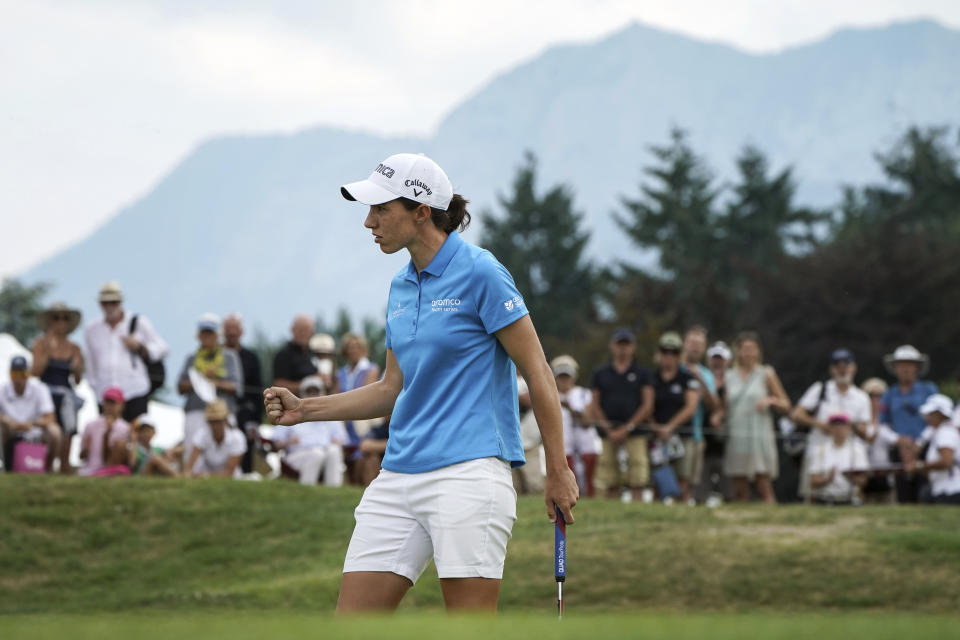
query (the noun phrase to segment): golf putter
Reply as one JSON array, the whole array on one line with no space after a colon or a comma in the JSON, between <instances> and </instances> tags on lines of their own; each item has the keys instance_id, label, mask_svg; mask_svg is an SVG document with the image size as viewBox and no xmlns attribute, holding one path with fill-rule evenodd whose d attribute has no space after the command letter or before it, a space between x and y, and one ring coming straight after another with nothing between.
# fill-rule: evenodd
<instances>
[{"instance_id":1,"label":"golf putter","mask_svg":"<svg viewBox=\"0 0 960 640\"><path fill-rule=\"evenodd\" d=\"M565 580L566 558L566 526L564 517L559 507L555 507L557 518L555 524L555 577L558 587L558 598L557 602L558 610L558 619L563 619L563 606L562 587Z\"/></svg>"}]
</instances>

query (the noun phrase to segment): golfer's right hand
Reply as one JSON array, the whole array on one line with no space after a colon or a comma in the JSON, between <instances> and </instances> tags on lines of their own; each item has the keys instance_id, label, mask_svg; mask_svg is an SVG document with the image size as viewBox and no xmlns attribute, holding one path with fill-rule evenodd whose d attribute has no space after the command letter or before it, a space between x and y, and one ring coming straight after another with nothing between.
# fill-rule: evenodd
<instances>
[{"instance_id":1,"label":"golfer's right hand","mask_svg":"<svg viewBox=\"0 0 960 640\"><path fill-rule=\"evenodd\" d=\"M282 425L290 426L303 422L302 400L287 389L282 387L271 387L263 391L265 409L268 419L275 425Z\"/></svg>"}]
</instances>

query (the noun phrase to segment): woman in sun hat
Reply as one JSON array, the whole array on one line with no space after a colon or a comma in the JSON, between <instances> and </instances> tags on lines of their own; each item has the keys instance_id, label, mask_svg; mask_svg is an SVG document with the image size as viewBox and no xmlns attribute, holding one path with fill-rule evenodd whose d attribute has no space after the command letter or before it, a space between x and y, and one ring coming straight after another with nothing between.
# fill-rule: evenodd
<instances>
[{"instance_id":1,"label":"woman in sun hat","mask_svg":"<svg viewBox=\"0 0 960 640\"><path fill-rule=\"evenodd\" d=\"M32 373L49 387L54 404L56 421L63 434L59 455L61 473L70 473L69 456L72 438L77 432L77 417L82 401L74 390L74 385L79 384L84 372L84 357L79 345L69 339L69 335L78 327L81 321L81 312L61 302L55 302L40 313L36 322L43 333L32 345Z\"/></svg>"},{"instance_id":2,"label":"woman in sun hat","mask_svg":"<svg viewBox=\"0 0 960 640\"><path fill-rule=\"evenodd\" d=\"M406 249L412 259L391 282L386 315L386 366L382 379L349 392L304 400L277 386L264 391L267 414L276 425L315 420L355 420L391 416L390 433L381 473L367 489L356 511L356 526L347 554L338 605L340 611L394 609L432 558L436 565L447 609L496 610L507 544L515 517L516 498L509 470L524 463L519 427L516 364L526 380L543 439L546 461L545 500L551 522L558 507L569 524L578 495L576 481L565 460L560 406L556 385L523 299L508 271L488 252L465 242L458 234L470 222L464 197L454 193L449 178L434 161L422 155L403 153L384 159L367 179L341 187L343 197L370 206L364 224L383 253L392 254Z\"/></svg>"},{"instance_id":3,"label":"woman in sun hat","mask_svg":"<svg viewBox=\"0 0 960 640\"><path fill-rule=\"evenodd\" d=\"M902 345L883 358L886 369L898 379L883 395L880 422L888 425L898 435L898 442L892 453L893 462L909 463L912 459L913 446L927 425L919 409L929 397L938 392L937 386L932 382L918 379L929 370L929 357L910 345ZM899 475L895 478L897 501L901 503L916 503L925 480L920 475Z\"/></svg>"}]
</instances>

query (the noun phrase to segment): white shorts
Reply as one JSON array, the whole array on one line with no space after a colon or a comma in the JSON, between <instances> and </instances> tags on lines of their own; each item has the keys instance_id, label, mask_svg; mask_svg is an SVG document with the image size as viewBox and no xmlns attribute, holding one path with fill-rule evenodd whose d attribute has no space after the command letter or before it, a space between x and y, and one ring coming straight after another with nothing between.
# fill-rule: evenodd
<instances>
[{"instance_id":1,"label":"white shorts","mask_svg":"<svg viewBox=\"0 0 960 640\"><path fill-rule=\"evenodd\" d=\"M482 458L459 463L424 473L406 474L383 470L366 490L355 512L356 525L346 555L343 573L361 571L392 572L416 582L433 557L440 578L502 578L506 549L516 517L516 493L513 488L509 463L497 458Z\"/></svg>"}]
</instances>

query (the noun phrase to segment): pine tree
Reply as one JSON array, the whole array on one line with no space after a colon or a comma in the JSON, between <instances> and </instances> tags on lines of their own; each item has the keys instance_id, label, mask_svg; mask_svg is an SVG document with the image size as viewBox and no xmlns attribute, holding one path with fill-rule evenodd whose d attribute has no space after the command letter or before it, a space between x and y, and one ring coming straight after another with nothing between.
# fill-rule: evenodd
<instances>
[{"instance_id":1,"label":"pine tree","mask_svg":"<svg viewBox=\"0 0 960 640\"><path fill-rule=\"evenodd\" d=\"M870 185L862 189L846 188L837 235L842 236L859 233L868 228L884 227L887 233L929 232L937 235L955 237L960 236L960 149L948 142L949 128L919 129L915 127L910 129L887 152L875 154L886 179L886 183Z\"/></svg>"},{"instance_id":2,"label":"pine tree","mask_svg":"<svg viewBox=\"0 0 960 640\"><path fill-rule=\"evenodd\" d=\"M581 229L583 216L574 210L572 195L567 187L558 184L539 196L536 189L537 166L535 157L528 152L524 165L517 171L510 194L497 197L503 213L499 216L486 211L482 215L481 246L491 251L512 274L529 310L542 340L548 348L576 339L585 322L595 317L595 308L593 300L594 268L583 255L590 234Z\"/></svg>"},{"instance_id":3,"label":"pine tree","mask_svg":"<svg viewBox=\"0 0 960 640\"><path fill-rule=\"evenodd\" d=\"M656 282L641 282L646 279L672 281L673 309L659 309L662 321L669 324L706 321L716 304L715 269L719 261L717 215L714 207L717 194L709 168L691 149L685 131L673 129L669 145L650 147L656 163L643 170L648 179L640 185L641 194L638 199L621 198L626 214L613 214L617 223L641 249L656 249L659 253L660 274L644 270L622 277L621 286L647 291ZM629 323L641 313L649 313L649 309L617 309L622 322ZM635 295L620 293L618 297L643 304ZM629 274L631 269L623 269L624 274Z\"/></svg>"},{"instance_id":4,"label":"pine tree","mask_svg":"<svg viewBox=\"0 0 960 640\"><path fill-rule=\"evenodd\" d=\"M796 188L790 167L772 175L766 156L755 147L746 145L737 160L739 179L732 187L733 197L727 204L723 215L718 221L718 246L720 263L716 270L717 277L723 281L726 310L718 310L718 323L725 332L737 331L754 322L749 307L758 274L774 278L787 256L807 254L817 246L816 231L829 223L829 212L797 207L794 202Z\"/></svg>"}]
</instances>

